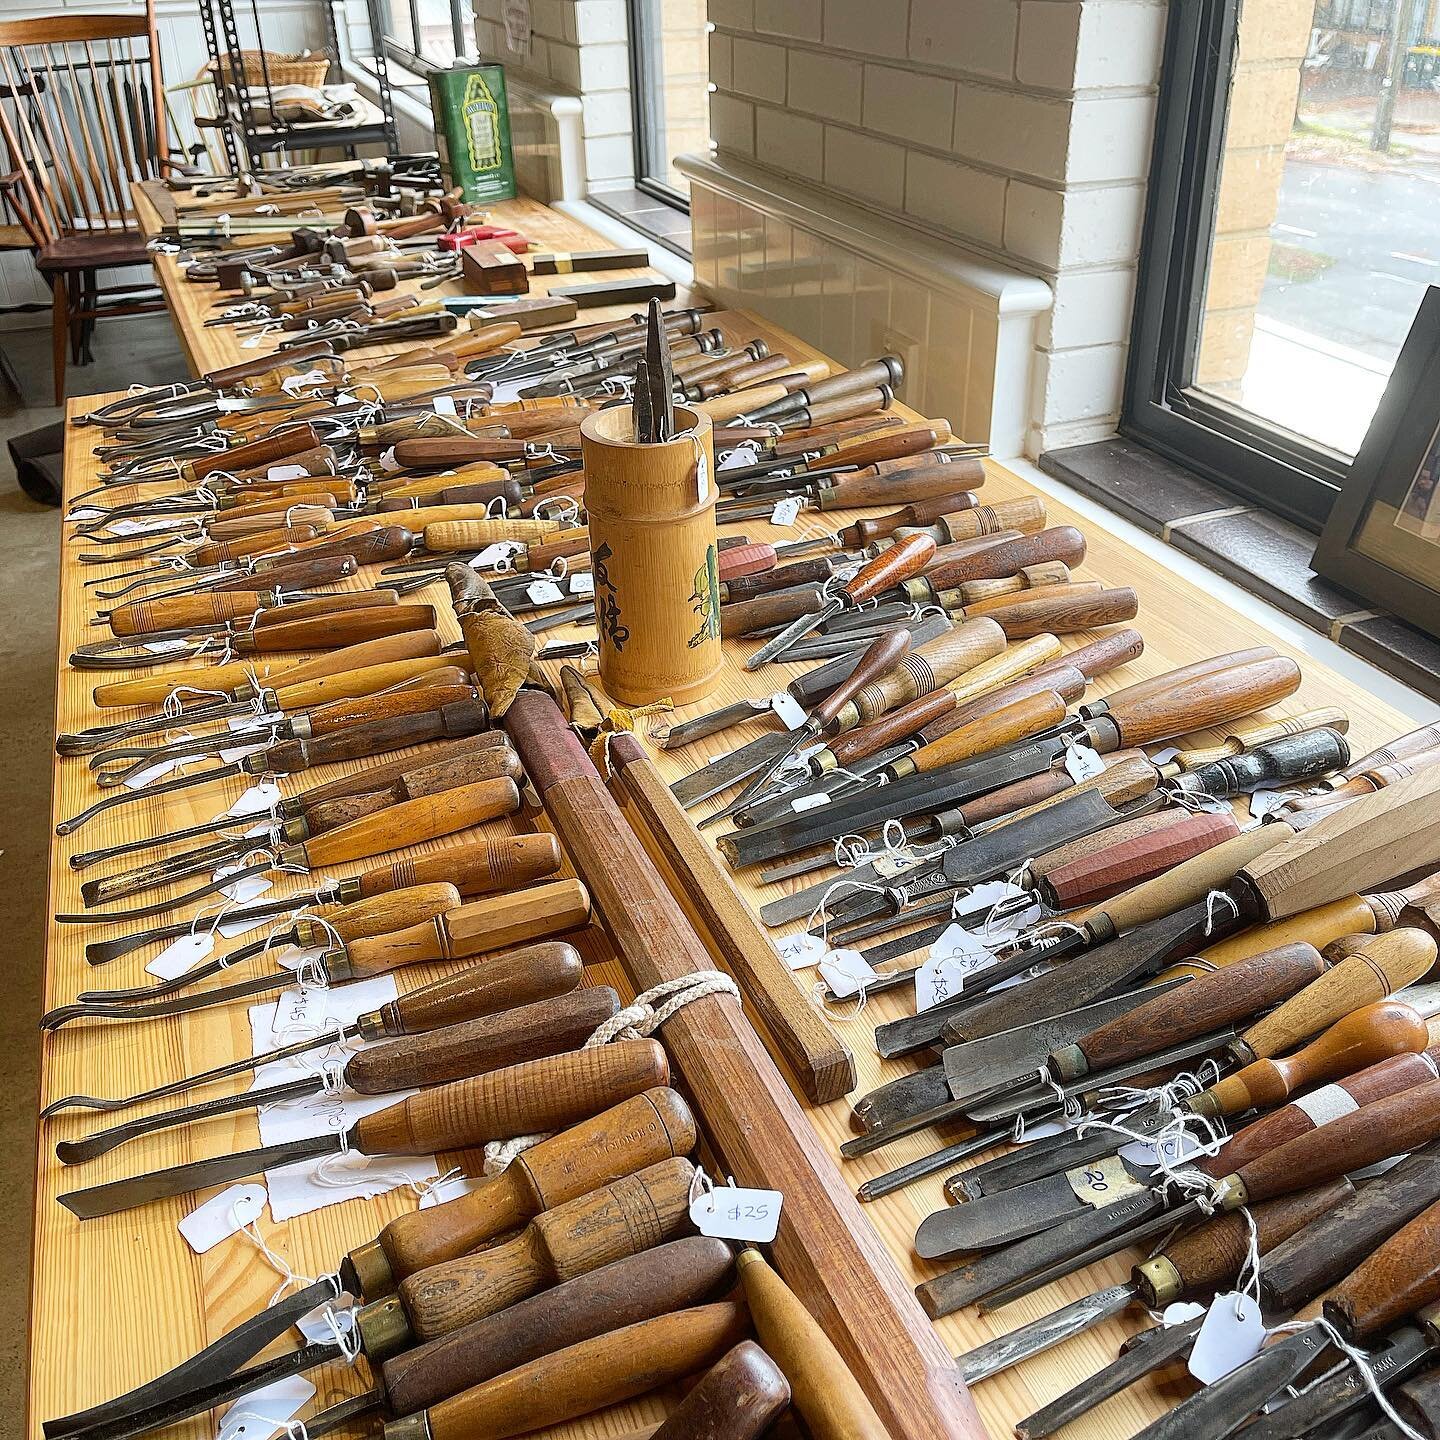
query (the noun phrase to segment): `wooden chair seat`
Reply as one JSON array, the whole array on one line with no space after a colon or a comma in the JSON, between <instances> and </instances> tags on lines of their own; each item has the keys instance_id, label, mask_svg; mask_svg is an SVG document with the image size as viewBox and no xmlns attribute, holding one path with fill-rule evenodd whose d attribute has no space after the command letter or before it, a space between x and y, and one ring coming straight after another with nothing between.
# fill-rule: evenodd
<instances>
[{"instance_id":1,"label":"wooden chair seat","mask_svg":"<svg viewBox=\"0 0 1440 1440\"><path fill-rule=\"evenodd\" d=\"M51 274L133 265L147 264L150 258L145 238L138 233L115 231L96 231L67 234L46 242L36 253L36 265L42 273Z\"/></svg>"},{"instance_id":2,"label":"wooden chair seat","mask_svg":"<svg viewBox=\"0 0 1440 1440\"><path fill-rule=\"evenodd\" d=\"M34 243L22 225L16 224L0 224L0 251L28 250L34 248Z\"/></svg>"}]
</instances>

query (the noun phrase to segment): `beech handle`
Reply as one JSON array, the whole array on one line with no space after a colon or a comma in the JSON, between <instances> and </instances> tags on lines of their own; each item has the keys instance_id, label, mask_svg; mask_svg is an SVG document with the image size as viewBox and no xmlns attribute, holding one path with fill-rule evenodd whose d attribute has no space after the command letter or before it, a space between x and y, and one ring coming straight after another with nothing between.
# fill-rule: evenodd
<instances>
[{"instance_id":1,"label":"beech handle","mask_svg":"<svg viewBox=\"0 0 1440 1440\"><path fill-rule=\"evenodd\" d=\"M853 604L857 604L916 575L924 568L935 553L935 541L927 535L912 535L905 538L862 567L853 578L844 585L843 590Z\"/></svg>"},{"instance_id":2,"label":"beech handle","mask_svg":"<svg viewBox=\"0 0 1440 1440\"><path fill-rule=\"evenodd\" d=\"M460 892L449 882L438 881L396 890L345 905L325 908L320 914L324 921L303 914L297 918L295 929L298 944L302 947L350 942L428 921L460 905Z\"/></svg>"},{"instance_id":3,"label":"beech handle","mask_svg":"<svg viewBox=\"0 0 1440 1440\"><path fill-rule=\"evenodd\" d=\"M1066 708L1062 699L1052 691L1045 691L1015 701L983 719L958 727L939 739L921 748L912 759L918 771L929 771L1021 741L1060 724L1065 718Z\"/></svg>"},{"instance_id":4,"label":"beech handle","mask_svg":"<svg viewBox=\"0 0 1440 1440\"><path fill-rule=\"evenodd\" d=\"M813 708L810 719L815 729L823 731L858 692L892 670L909 653L912 636L908 629L898 627L883 632L867 647L855 669Z\"/></svg>"},{"instance_id":5,"label":"beech handle","mask_svg":"<svg viewBox=\"0 0 1440 1440\"><path fill-rule=\"evenodd\" d=\"M562 1129L642 1091L669 1083L669 1065L662 1047L652 1040L624 1041L521 1063L493 1073L432 1088L362 1118L354 1128L354 1141L365 1154L423 1154L481 1146L491 1140Z\"/></svg>"},{"instance_id":6,"label":"beech handle","mask_svg":"<svg viewBox=\"0 0 1440 1440\"><path fill-rule=\"evenodd\" d=\"M1139 610L1136 591L1127 587L1088 592L1080 585L1066 585L1048 594L1020 597L1002 604L988 605L983 613L1000 625L1009 639L1019 639L1046 633L1064 635L1133 619Z\"/></svg>"},{"instance_id":7,"label":"beech handle","mask_svg":"<svg viewBox=\"0 0 1440 1440\"><path fill-rule=\"evenodd\" d=\"M1005 688L1050 661L1062 656L1062 645L1056 636L1046 634L1029 638L1009 646L1004 652L976 666L947 684L945 688L955 699L955 722L946 726L947 730L1001 708L995 701ZM1034 687L1024 693L1032 694L1042 689L1056 689L1054 684ZM1017 693L1006 698L1003 703L1022 697Z\"/></svg>"},{"instance_id":8,"label":"beech handle","mask_svg":"<svg viewBox=\"0 0 1440 1440\"><path fill-rule=\"evenodd\" d=\"M439 657L442 644L439 634L431 627L363 641L346 648L286 667L274 680L275 685L293 685L370 666L425 657Z\"/></svg>"},{"instance_id":9,"label":"beech handle","mask_svg":"<svg viewBox=\"0 0 1440 1440\"><path fill-rule=\"evenodd\" d=\"M513 780L499 779L479 782L437 795L421 797L361 819L305 843L301 848L308 869L365 858L437 838L514 811L519 808L519 792Z\"/></svg>"},{"instance_id":10,"label":"beech handle","mask_svg":"<svg viewBox=\"0 0 1440 1440\"><path fill-rule=\"evenodd\" d=\"M362 758L437 739L466 737L485 731L490 723L489 709L482 700L469 700L446 708L353 727L315 740L293 740L278 742L257 756L263 768L278 774L295 773L318 765Z\"/></svg>"},{"instance_id":11,"label":"beech handle","mask_svg":"<svg viewBox=\"0 0 1440 1440\"><path fill-rule=\"evenodd\" d=\"M1326 1319L1337 1325L1348 1338L1361 1341L1380 1334L1440 1298L1440 1203L1432 1204L1398 1230L1353 1271L1327 1292L1322 1309Z\"/></svg>"},{"instance_id":12,"label":"beech handle","mask_svg":"<svg viewBox=\"0 0 1440 1440\"><path fill-rule=\"evenodd\" d=\"M345 1082L360 1094L380 1094L459 1080L582 1046L599 1026L619 1011L617 992L605 986L590 986L492 1015L483 1015L360 1050L345 1064Z\"/></svg>"},{"instance_id":13,"label":"beech handle","mask_svg":"<svg viewBox=\"0 0 1440 1440\"><path fill-rule=\"evenodd\" d=\"M400 861L365 872L360 878L361 893L370 894L398 885L420 883L443 876L453 882L463 895L474 896L497 890L517 890L555 873L563 862L558 841L549 831L493 839L481 836L470 838L462 845Z\"/></svg>"},{"instance_id":14,"label":"beech handle","mask_svg":"<svg viewBox=\"0 0 1440 1440\"><path fill-rule=\"evenodd\" d=\"M479 699L479 692L472 686L461 683L426 683L435 677L423 675L399 688L393 688L381 693L335 700L315 708L301 722L312 738L320 738L354 725L368 724L440 710L451 704L461 704ZM451 678L436 671L444 681ZM462 674L457 667L444 667Z\"/></svg>"},{"instance_id":15,"label":"beech handle","mask_svg":"<svg viewBox=\"0 0 1440 1440\"><path fill-rule=\"evenodd\" d=\"M197 566L207 566L237 561L249 557L291 548L299 543L323 535L317 524L308 521L252 534L236 539L208 541L194 548L187 557Z\"/></svg>"},{"instance_id":16,"label":"beech handle","mask_svg":"<svg viewBox=\"0 0 1440 1440\"><path fill-rule=\"evenodd\" d=\"M1237 1114L1246 1110L1277 1107L1300 1088L1311 1088L1403 1053L1417 1054L1425 1049L1429 1039L1426 1023L1411 1007L1393 998L1373 1003L1342 1017L1304 1048L1284 1059L1261 1059L1224 1078L1196 1099L1196 1108L1205 1107L1206 1113Z\"/></svg>"},{"instance_id":17,"label":"beech handle","mask_svg":"<svg viewBox=\"0 0 1440 1440\"><path fill-rule=\"evenodd\" d=\"M1381 999L1420 978L1433 965L1437 945L1426 933L1413 929L1399 929L1371 940L1364 951L1347 956L1309 987L1246 1031L1242 1039L1255 1058L1275 1057L1348 1014Z\"/></svg>"},{"instance_id":18,"label":"beech handle","mask_svg":"<svg viewBox=\"0 0 1440 1440\"><path fill-rule=\"evenodd\" d=\"M992 620L980 619L963 623L918 646L912 654L887 675L856 692L847 706L837 712L837 728L843 731L872 722L891 709L938 690L981 663L1005 652L1005 633Z\"/></svg>"},{"instance_id":19,"label":"beech handle","mask_svg":"<svg viewBox=\"0 0 1440 1440\"><path fill-rule=\"evenodd\" d=\"M1096 1071L1165 1049L1181 1041L1214 1030L1283 1002L1323 974L1326 967L1318 951L1306 944L1292 944L1270 950L1222 970L1205 973L1136 1007L1131 1011L1081 1037L1076 1043L1087 1063L1081 1074ZM1064 1064L1056 1066L1062 1075L1069 1074Z\"/></svg>"},{"instance_id":20,"label":"beech handle","mask_svg":"<svg viewBox=\"0 0 1440 1440\"><path fill-rule=\"evenodd\" d=\"M1086 688L1085 676L1078 670L1060 665L1041 676L1038 672L1025 675L953 708L932 721L927 721L924 736L927 741L938 739L960 725L983 718L1017 700L1046 691L1053 691L1069 706L1082 698Z\"/></svg>"},{"instance_id":21,"label":"beech handle","mask_svg":"<svg viewBox=\"0 0 1440 1440\"><path fill-rule=\"evenodd\" d=\"M275 687L277 708L292 714L339 700L371 695L436 671L453 669L453 657L435 655L362 666L302 682L286 682Z\"/></svg>"},{"instance_id":22,"label":"beech handle","mask_svg":"<svg viewBox=\"0 0 1440 1440\"><path fill-rule=\"evenodd\" d=\"M237 638L237 647L262 653L272 653L296 650L331 649L412 630L433 629L435 622L434 608L428 605L397 605L389 608L360 610L302 620L291 620L256 629L252 636Z\"/></svg>"}]
</instances>

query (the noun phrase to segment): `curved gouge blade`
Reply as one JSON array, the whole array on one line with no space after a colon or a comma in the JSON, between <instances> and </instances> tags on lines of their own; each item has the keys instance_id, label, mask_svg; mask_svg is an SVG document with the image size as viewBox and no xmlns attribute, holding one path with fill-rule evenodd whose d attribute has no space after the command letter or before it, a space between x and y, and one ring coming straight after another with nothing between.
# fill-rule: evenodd
<instances>
[{"instance_id":1,"label":"curved gouge blade","mask_svg":"<svg viewBox=\"0 0 1440 1440\"><path fill-rule=\"evenodd\" d=\"M86 1410L42 1423L46 1440L54 1440L126 1414L132 1414L220 1377L230 1375L281 1336L309 1311L337 1298L337 1288L332 1278L325 1276L251 1317L173 1369L123 1395Z\"/></svg>"},{"instance_id":2,"label":"curved gouge blade","mask_svg":"<svg viewBox=\"0 0 1440 1440\"><path fill-rule=\"evenodd\" d=\"M169 1017L298 984L295 971L283 970L224 987L150 1003L114 1004L95 1005L79 1003L58 1007L41 1017L41 1028L47 1030L54 1030L74 1019L86 1018L128 1020Z\"/></svg>"},{"instance_id":3,"label":"curved gouge blade","mask_svg":"<svg viewBox=\"0 0 1440 1440\"><path fill-rule=\"evenodd\" d=\"M195 966L170 980L161 980L149 985L107 990L83 991L77 994L75 1003L88 1004L119 1003L159 999L229 968L245 960L264 953L270 946L270 940L266 938L239 948L211 961ZM284 936L276 936L276 943L283 943Z\"/></svg>"},{"instance_id":4,"label":"curved gouge blade","mask_svg":"<svg viewBox=\"0 0 1440 1440\"><path fill-rule=\"evenodd\" d=\"M1134 1285L1128 1282L1080 1298L1024 1326L988 1341L957 1357L957 1366L966 1384L971 1385L1022 1362L1092 1328L1126 1309L1137 1294Z\"/></svg>"},{"instance_id":5,"label":"curved gouge blade","mask_svg":"<svg viewBox=\"0 0 1440 1440\"><path fill-rule=\"evenodd\" d=\"M662 749L676 749L700 739L707 738L752 718L758 718L771 713L771 696L755 699L742 699L708 713L673 725L666 730L658 743Z\"/></svg>"},{"instance_id":6,"label":"curved gouge blade","mask_svg":"<svg viewBox=\"0 0 1440 1440\"><path fill-rule=\"evenodd\" d=\"M123 910L78 913L68 912L57 913L54 918L58 924L89 923L100 924L126 920L144 919L165 913L195 900L202 899L246 878L266 873L273 863L267 859L215 878L198 888L171 899L164 899Z\"/></svg>"},{"instance_id":7,"label":"curved gouge blade","mask_svg":"<svg viewBox=\"0 0 1440 1440\"><path fill-rule=\"evenodd\" d=\"M1115 1361L1039 1410L1017 1422L1015 1432L1019 1440L1044 1440L1104 1401L1187 1352L1199 1330L1201 1317L1170 1327L1158 1326L1141 1337Z\"/></svg>"},{"instance_id":8,"label":"curved gouge blade","mask_svg":"<svg viewBox=\"0 0 1440 1440\"><path fill-rule=\"evenodd\" d=\"M671 785L671 791L683 808L688 809L716 796L754 774L785 749L790 740L789 731L763 735L734 751L700 767Z\"/></svg>"},{"instance_id":9,"label":"curved gouge blade","mask_svg":"<svg viewBox=\"0 0 1440 1440\"><path fill-rule=\"evenodd\" d=\"M246 1178L260 1172L344 1152L341 1135L332 1135L304 1139L215 1157L59 1195L58 1201L82 1220L113 1214L154 1201Z\"/></svg>"},{"instance_id":10,"label":"curved gouge blade","mask_svg":"<svg viewBox=\"0 0 1440 1440\"><path fill-rule=\"evenodd\" d=\"M118 806L138 800L144 800L209 783L213 780L242 773L242 766L237 763L213 768L193 775L183 776L159 785L149 786L102 798L82 812L55 825L56 836L67 836L100 814Z\"/></svg>"}]
</instances>

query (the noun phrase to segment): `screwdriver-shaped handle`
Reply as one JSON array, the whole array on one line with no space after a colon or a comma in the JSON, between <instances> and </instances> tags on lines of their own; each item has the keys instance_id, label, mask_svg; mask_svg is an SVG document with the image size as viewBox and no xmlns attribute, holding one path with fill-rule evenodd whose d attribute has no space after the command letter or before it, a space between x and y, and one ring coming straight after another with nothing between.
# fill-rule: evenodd
<instances>
[{"instance_id":1,"label":"screwdriver-shaped handle","mask_svg":"<svg viewBox=\"0 0 1440 1440\"><path fill-rule=\"evenodd\" d=\"M954 587L973 580L1005 578L1035 564L1059 561L1073 569L1083 561L1086 553L1086 542L1083 533L1071 526L1058 526L1041 530L951 559L943 559L930 570L927 577L936 590Z\"/></svg>"},{"instance_id":2,"label":"screwdriver-shaped handle","mask_svg":"<svg viewBox=\"0 0 1440 1440\"><path fill-rule=\"evenodd\" d=\"M428 1268L467 1255L489 1241L526 1223L529 1219L667 1159L689 1155L697 1138L695 1118L683 1098L671 1088L654 1088L623 1101L526 1150L488 1184L430 1210L403 1215L385 1225L377 1240L385 1260L386 1282L394 1283ZM369 1280L364 1287L368 1298L379 1292Z\"/></svg>"},{"instance_id":3,"label":"screwdriver-shaped handle","mask_svg":"<svg viewBox=\"0 0 1440 1440\"><path fill-rule=\"evenodd\" d=\"M397 889L349 904L326 907L318 916L300 915L294 926L295 942L303 948L340 942L344 943L425 922L460 905L461 899L458 887L448 882L440 881Z\"/></svg>"},{"instance_id":4,"label":"screwdriver-shaped handle","mask_svg":"<svg viewBox=\"0 0 1440 1440\"><path fill-rule=\"evenodd\" d=\"M332 649L407 631L434 629L435 611L431 605L396 605L389 607L278 621L274 624L257 628L252 634L235 636L235 647L245 652L272 653L299 650Z\"/></svg>"},{"instance_id":5,"label":"screwdriver-shaped handle","mask_svg":"<svg viewBox=\"0 0 1440 1440\"><path fill-rule=\"evenodd\" d=\"M1015 701L983 719L959 727L917 751L909 760L915 771L927 772L1019 742L1060 724L1065 718L1066 708L1062 699L1053 691L1045 691Z\"/></svg>"},{"instance_id":6,"label":"screwdriver-shaped handle","mask_svg":"<svg viewBox=\"0 0 1440 1440\"><path fill-rule=\"evenodd\" d=\"M906 504L938 497L952 497L956 488L955 476L948 465L938 464L912 470L888 474L863 474L853 478L843 475L836 477L833 483L820 489L817 498L820 510L850 509L889 504ZM851 463L852 453L841 451L834 459ZM956 512L965 507L954 505Z\"/></svg>"},{"instance_id":7,"label":"screwdriver-shaped handle","mask_svg":"<svg viewBox=\"0 0 1440 1440\"><path fill-rule=\"evenodd\" d=\"M1440 1203L1432 1204L1398 1230L1353 1271L1328 1291L1323 1304L1323 1315L1354 1342L1382 1334L1410 1315L1440 1299Z\"/></svg>"},{"instance_id":8,"label":"screwdriver-shaped handle","mask_svg":"<svg viewBox=\"0 0 1440 1440\"><path fill-rule=\"evenodd\" d=\"M696 1170L688 1160L676 1157L663 1160L542 1213L514 1240L416 1272L402 1282L399 1293L414 1333L424 1340L452 1332L554 1284L675 1238L688 1223L690 1187Z\"/></svg>"},{"instance_id":9,"label":"screwdriver-shaped handle","mask_svg":"<svg viewBox=\"0 0 1440 1440\"><path fill-rule=\"evenodd\" d=\"M1211 673L1193 676L1137 697L1110 696L1105 716L1117 727L1123 743L1129 745L1150 743L1206 727L1224 724L1284 699L1297 689L1301 679L1298 665L1287 657L1277 657Z\"/></svg>"},{"instance_id":10,"label":"screwdriver-shaped handle","mask_svg":"<svg viewBox=\"0 0 1440 1440\"><path fill-rule=\"evenodd\" d=\"M1326 966L1318 951L1309 945L1295 944L1268 951L1229 968L1203 974L1138 1006L1051 1055L1049 1069L1063 1081L1158 1052L1189 1038L1207 1033L1285 1001L1324 973Z\"/></svg>"},{"instance_id":11,"label":"screwdriver-shaped handle","mask_svg":"<svg viewBox=\"0 0 1440 1440\"><path fill-rule=\"evenodd\" d=\"M581 1047L599 1026L619 1011L619 998L611 987L589 986L553 998L541 1000L496 1014L476 1017L421 1034L403 1037L357 1051L344 1066L345 1083L358 1093L374 1095L459 1080Z\"/></svg>"},{"instance_id":12,"label":"screwdriver-shaped handle","mask_svg":"<svg viewBox=\"0 0 1440 1440\"><path fill-rule=\"evenodd\" d=\"M1395 999L1374 1002L1341 1018L1303 1049L1284 1059L1260 1059L1194 1097L1190 1106L1198 1113L1219 1116L1278 1106L1297 1090L1314 1086L1355 1072L1402 1053L1420 1054L1429 1040L1426 1022L1410 1007Z\"/></svg>"},{"instance_id":13,"label":"screwdriver-shaped handle","mask_svg":"<svg viewBox=\"0 0 1440 1440\"><path fill-rule=\"evenodd\" d=\"M888 673L908 655L912 638L909 629L898 627L881 633L866 649L855 669L812 708L809 729L817 733L829 726L854 695Z\"/></svg>"},{"instance_id":14,"label":"screwdriver-shaped handle","mask_svg":"<svg viewBox=\"0 0 1440 1440\"><path fill-rule=\"evenodd\" d=\"M491 712L483 700L474 699L415 714L353 726L318 739L282 741L241 760L241 766L251 773L293 773L325 764L358 759L434 740L475 736L489 728Z\"/></svg>"},{"instance_id":15,"label":"screwdriver-shaped handle","mask_svg":"<svg viewBox=\"0 0 1440 1440\"><path fill-rule=\"evenodd\" d=\"M1342 735L1330 729L1317 729L1268 742L1237 754L1202 764L1177 779L1176 787L1184 792L1205 794L1217 798L1228 798L1255 790L1261 786L1295 784L1319 778L1337 769L1349 759L1349 747Z\"/></svg>"},{"instance_id":16,"label":"screwdriver-shaped handle","mask_svg":"<svg viewBox=\"0 0 1440 1440\"><path fill-rule=\"evenodd\" d=\"M421 883L440 876L451 879L464 896L477 896L497 890L518 890L552 874L561 866L559 841L549 832L492 838L470 836L459 846L404 860L366 872L360 878L361 893L375 893L394 884Z\"/></svg>"},{"instance_id":17,"label":"screwdriver-shaped handle","mask_svg":"<svg viewBox=\"0 0 1440 1440\"><path fill-rule=\"evenodd\" d=\"M842 588L842 593L853 607L919 573L935 554L935 541L929 535L913 535L905 538L864 565Z\"/></svg>"},{"instance_id":18,"label":"screwdriver-shaped handle","mask_svg":"<svg viewBox=\"0 0 1440 1440\"><path fill-rule=\"evenodd\" d=\"M1436 956L1436 943L1422 930L1405 928L1373 938L1364 951L1348 956L1300 993L1247 1030L1241 1038L1248 1056L1260 1059L1276 1057L1345 1016L1387 996L1420 978L1432 966Z\"/></svg>"}]
</instances>

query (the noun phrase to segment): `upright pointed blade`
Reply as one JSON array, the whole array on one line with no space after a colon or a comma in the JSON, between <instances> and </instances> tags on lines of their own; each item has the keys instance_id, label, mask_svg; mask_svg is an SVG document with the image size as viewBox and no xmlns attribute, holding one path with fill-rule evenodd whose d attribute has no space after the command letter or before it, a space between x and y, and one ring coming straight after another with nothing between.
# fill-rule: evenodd
<instances>
[{"instance_id":1,"label":"upright pointed blade","mask_svg":"<svg viewBox=\"0 0 1440 1440\"><path fill-rule=\"evenodd\" d=\"M1135 1286L1128 1282L1083 1297L1017 1329L978 1346L957 1358L957 1365L965 1382L972 1384L1005 1370L1099 1324L1124 1310L1136 1296Z\"/></svg>"},{"instance_id":2,"label":"upright pointed blade","mask_svg":"<svg viewBox=\"0 0 1440 1440\"><path fill-rule=\"evenodd\" d=\"M674 379L668 333L659 301L652 298L649 303L647 321L646 364L651 390L651 408L654 433L652 438L659 443L669 442L674 436L675 426L673 405Z\"/></svg>"}]
</instances>

